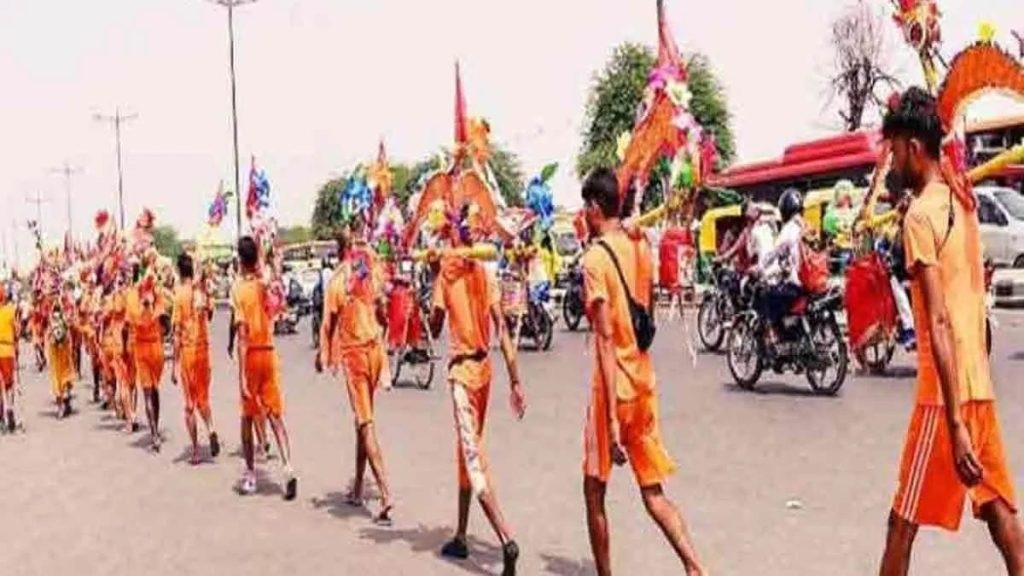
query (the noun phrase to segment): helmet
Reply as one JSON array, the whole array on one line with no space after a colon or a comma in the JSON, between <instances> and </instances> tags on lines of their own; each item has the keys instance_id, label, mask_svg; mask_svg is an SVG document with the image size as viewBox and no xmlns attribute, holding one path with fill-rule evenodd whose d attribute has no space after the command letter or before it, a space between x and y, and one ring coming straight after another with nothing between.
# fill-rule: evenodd
<instances>
[{"instance_id":1,"label":"helmet","mask_svg":"<svg viewBox=\"0 0 1024 576\"><path fill-rule=\"evenodd\" d=\"M802 211L802 196L799 190L793 188L789 188L784 191L781 196L778 203L778 209L781 217L784 222L789 220L794 216Z\"/></svg>"}]
</instances>

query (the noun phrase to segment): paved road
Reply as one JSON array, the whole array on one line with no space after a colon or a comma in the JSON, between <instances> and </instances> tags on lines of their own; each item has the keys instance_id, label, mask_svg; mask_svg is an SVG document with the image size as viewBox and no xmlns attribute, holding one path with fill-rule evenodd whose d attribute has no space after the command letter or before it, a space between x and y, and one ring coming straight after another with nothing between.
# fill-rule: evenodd
<instances>
[{"instance_id":1,"label":"paved road","mask_svg":"<svg viewBox=\"0 0 1024 576\"><path fill-rule=\"evenodd\" d=\"M501 557L478 508L471 519L473 560L450 564L436 554L453 527L456 495L453 433L446 389L398 389L380 396L378 414L381 439L398 504L396 526L377 529L364 512L347 508L341 500L351 474L354 439L345 395L340 385L314 373L305 336L281 340L288 420L301 482L298 502L283 502L273 466L258 496L244 499L231 492L239 472L236 394L223 347L225 332L222 320L216 326L214 410L227 449L219 462L189 467L179 391L168 383L163 386L166 442L162 455L149 454L143 435L127 436L92 406L78 402L79 414L61 423L52 417L44 378L27 373L23 408L28 424L26 433L0 438L0 547L4 574L152 575L496 574ZM700 355L695 368L685 350L679 325L662 328L654 348L662 398L663 433L681 471L666 486L688 515L699 549L717 575L865 575L875 571L912 395L912 357L898 358L894 378L853 378L837 398L810 397L802 379L771 376L757 394L732 387L722 357ZM487 442L499 497L524 552L521 574L592 574L585 529L580 470L581 434L591 361L583 334L558 333L550 354L522 353L522 369L531 407L524 423L515 422L507 405L503 375L494 385ZM620 574L677 574L680 568L654 525L646 517L628 471L616 471L609 497L615 563ZM1024 485L1024 351L1024 315L1005 314L995 345L996 370L1006 442L1019 485ZM982 525L967 519L959 535L925 532L917 549L915 573L935 576L1002 573Z\"/></svg>"}]
</instances>

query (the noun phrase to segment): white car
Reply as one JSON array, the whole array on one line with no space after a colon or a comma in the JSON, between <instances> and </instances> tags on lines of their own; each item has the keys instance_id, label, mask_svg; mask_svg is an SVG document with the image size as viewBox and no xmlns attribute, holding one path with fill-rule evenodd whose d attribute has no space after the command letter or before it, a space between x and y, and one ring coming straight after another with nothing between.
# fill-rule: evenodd
<instances>
[{"instance_id":1,"label":"white car","mask_svg":"<svg viewBox=\"0 0 1024 576\"><path fill-rule=\"evenodd\" d=\"M1014 189L999 187L979 187L975 189L979 200L978 214L982 239L984 246L986 259L990 259L997 267L1024 268L1024 197Z\"/></svg>"}]
</instances>

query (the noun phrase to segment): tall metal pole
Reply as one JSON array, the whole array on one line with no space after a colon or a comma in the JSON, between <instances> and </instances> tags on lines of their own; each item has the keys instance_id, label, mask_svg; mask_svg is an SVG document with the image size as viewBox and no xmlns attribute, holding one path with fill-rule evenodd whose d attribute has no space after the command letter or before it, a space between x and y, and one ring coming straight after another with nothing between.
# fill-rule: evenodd
<instances>
[{"instance_id":1,"label":"tall metal pole","mask_svg":"<svg viewBox=\"0 0 1024 576\"><path fill-rule=\"evenodd\" d=\"M60 168L51 169L51 173L60 174L64 176L65 182L66 207L67 213L67 235L69 239L73 239L73 220L71 194L71 177L81 171L80 169L71 167L66 160Z\"/></svg>"},{"instance_id":2,"label":"tall metal pole","mask_svg":"<svg viewBox=\"0 0 1024 576\"><path fill-rule=\"evenodd\" d=\"M18 237L18 230L16 217L12 217L11 221L12 227L12 231L14 254L14 263L12 268L16 270L20 267L20 255Z\"/></svg>"},{"instance_id":3,"label":"tall metal pole","mask_svg":"<svg viewBox=\"0 0 1024 576\"><path fill-rule=\"evenodd\" d=\"M239 238L242 234L241 203L242 192L240 186L240 161L238 137L237 98L235 67L235 57L233 23L233 11L234 3L228 3L229 50L231 85L233 132L234 164L235 195L236 203L236 233Z\"/></svg>"},{"instance_id":4,"label":"tall metal pole","mask_svg":"<svg viewBox=\"0 0 1024 576\"><path fill-rule=\"evenodd\" d=\"M237 235L241 237L242 225L242 216L241 203L242 192L240 188L240 160L238 138L237 95L235 65L235 52L233 22L233 16L234 8L243 4L255 2L257 0L210 0L228 9L227 10L228 18L229 46L229 56L233 137L235 197L236 201L236 225Z\"/></svg>"},{"instance_id":5,"label":"tall metal pole","mask_svg":"<svg viewBox=\"0 0 1024 576\"><path fill-rule=\"evenodd\" d=\"M125 231L125 216L123 186L123 177L121 149L121 118L119 108L115 113L115 128L116 150L118 177L118 193L119 221L120 229Z\"/></svg>"},{"instance_id":6,"label":"tall metal pole","mask_svg":"<svg viewBox=\"0 0 1024 576\"><path fill-rule=\"evenodd\" d=\"M94 114L94 118L99 121L108 122L114 126L116 143L116 154L118 177L118 194L119 222L121 230L125 230L125 214L123 180L121 134L121 125L138 117L138 114L122 114L118 106L115 110L115 115Z\"/></svg>"},{"instance_id":7,"label":"tall metal pole","mask_svg":"<svg viewBox=\"0 0 1024 576\"><path fill-rule=\"evenodd\" d=\"M41 205L47 203L49 201L42 193L37 191L32 195L26 196L26 202L35 205L36 211L36 223L41 235L43 229Z\"/></svg>"}]
</instances>

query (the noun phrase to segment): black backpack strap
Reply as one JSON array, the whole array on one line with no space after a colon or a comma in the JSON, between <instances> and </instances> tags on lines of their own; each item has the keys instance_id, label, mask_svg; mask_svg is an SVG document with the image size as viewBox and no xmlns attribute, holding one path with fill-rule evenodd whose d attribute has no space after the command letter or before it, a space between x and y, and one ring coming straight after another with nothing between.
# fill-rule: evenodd
<instances>
[{"instance_id":1,"label":"black backpack strap","mask_svg":"<svg viewBox=\"0 0 1024 576\"><path fill-rule=\"evenodd\" d=\"M604 249L609 256L618 274L621 283L626 293L628 300L633 301L634 299L628 284L625 279L624 275L619 262L611 247L603 240L599 240L597 244Z\"/></svg>"}]
</instances>

